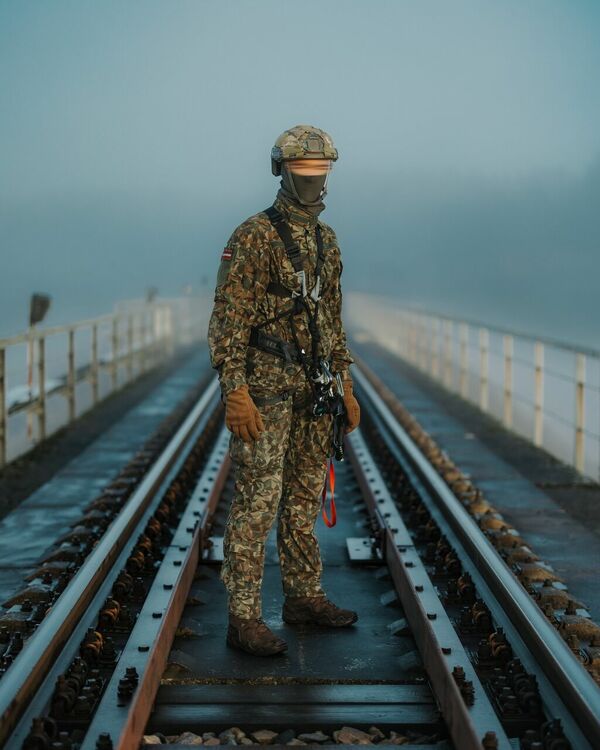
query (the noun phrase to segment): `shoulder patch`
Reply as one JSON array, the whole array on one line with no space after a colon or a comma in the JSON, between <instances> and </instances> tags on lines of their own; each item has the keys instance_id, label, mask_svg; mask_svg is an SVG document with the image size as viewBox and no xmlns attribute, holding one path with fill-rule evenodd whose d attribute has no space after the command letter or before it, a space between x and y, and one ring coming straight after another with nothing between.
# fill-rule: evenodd
<instances>
[{"instance_id":1,"label":"shoulder patch","mask_svg":"<svg viewBox=\"0 0 600 750\"><path fill-rule=\"evenodd\" d=\"M220 261L217 277L217 287L225 283L228 277L232 264L231 262L235 256L237 246L232 243L228 243L223 250Z\"/></svg>"}]
</instances>

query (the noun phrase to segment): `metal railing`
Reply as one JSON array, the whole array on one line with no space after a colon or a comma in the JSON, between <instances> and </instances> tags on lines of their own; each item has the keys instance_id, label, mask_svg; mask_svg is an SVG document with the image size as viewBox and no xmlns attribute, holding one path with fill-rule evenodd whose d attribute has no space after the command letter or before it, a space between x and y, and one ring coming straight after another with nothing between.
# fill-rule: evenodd
<instances>
[{"instance_id":1,"label":"metal railing","mask_svg":"<svg viewBox=\"0 0 600 750\"><path fill-rule=\"evenodd\" d=\"M201 305L206 302L199 298L181 297L148 303L141 300L118 302L113 313L65 325L46 328L33 328L24 333L0 340L0 468L61 427L71 422L105 398L172 355L177 347L202 337L205 333L206 315ZM34 377L26 383L27 357Z\"/></svg>"},{"instance_id":2,"label":"metal railing","mask_svg":"<svg viewBox=\"0 0 600 750\"><path fill-rule=\"evenodd\" d=\"M358 339L373 340L497 419L504 425L596 481L600 480L600 352L544 338L493 327L476 321L462 320L404 307L394 298L351 292L345 296L344 317Z\"/></svg>"}]
</instances>

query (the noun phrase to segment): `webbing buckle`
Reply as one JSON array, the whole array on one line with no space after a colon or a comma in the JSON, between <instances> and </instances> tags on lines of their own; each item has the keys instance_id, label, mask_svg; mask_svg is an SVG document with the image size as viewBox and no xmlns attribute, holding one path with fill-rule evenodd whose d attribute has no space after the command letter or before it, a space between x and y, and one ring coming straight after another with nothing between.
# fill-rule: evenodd
<instances>
[{"instance_id":1,"label":"webbing buckle","mask_svg":"<svg viewBox=\"0 0 600 750\"><path fill-rule=\"evenodd\" d=\"M312 299L316 302L320 300L320 276L317 276L315 284L312 289L310 295Z\"/></svg>"},{"instance_id":2,"label":"webbing buckle","mask_svg":"<svg viewBox=\"0 0 600 750\"><path fill-rule=\"evenodd\" d=\"M305 270L303 269L296 272L296 276L297 276L301 283L302 297L306 297L308 293L307 291L306 278ZM300 296L297 291L294 296Z\"/></svg>"}]
</instances>

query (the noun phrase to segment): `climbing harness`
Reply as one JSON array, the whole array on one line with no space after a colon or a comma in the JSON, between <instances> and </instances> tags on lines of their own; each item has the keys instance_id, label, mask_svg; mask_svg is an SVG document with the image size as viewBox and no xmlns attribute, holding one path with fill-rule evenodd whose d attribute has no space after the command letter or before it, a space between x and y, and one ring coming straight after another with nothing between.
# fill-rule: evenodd
<instances>
[{"instance_id":1,"label":"climbing harness","mask_svg":"<svg viewBox=\"0 0 600 750\"><path fill-rule=\"evenodd\" d=\"M291 299L291 304L278 314L251 328L249 345L270 353L283 359L288 363L295 361L302 365L312 393L312 413L316 417L331 413L333 421L333 453L336 460L343 460L343 441L346 416L343 398L343 389L340 374L333 375L327 360L319 356L320 333L317 325L321 286L320 274L325 258L320 224L316 224L317 257L314 274L315 282L309 293L307 288L306 275L302 262L299 245L294 240L290 229L282 213L271 205L264 212L279 235L300 284L301 291L291 290L279 282L271 281L265 290L280 297ZM334 496L335 472L332 460L328 458L328 469L322 494L322 515L327 526L332 527L336 522L336 512ZM306 311L311 342L310 363L305 349L300 346L294 317ZM289 322L294 345L260 330L273 322L287 317ZM329 478L331 493L330 507L331 517L326 512L327 478ZM312 311L309 298L315 307Z\"/></svg>"},{"instance_id":2,"label":"climbing harness","mask_svg":"<svg viewBox=\"0 0 600 750\"><path fill-rule=\"evenodd\" d=\"M303 267L299 244L294 241L289 227L282 213L272 205L264 211L284 244L286 252L301 286L301 292L290 289L278 282L272 281L267 285L267 292L292 300L291 304L278 314L252 327L250 332L249 345L264 350L289 362L296 361L302 365L313 394L315 405L323 401L323 397L318 386L322 384L322 362L319 358L319 346L321 338L317 323L321 284L320 275L325 258L321 228L318 222L315 228L317 247L317 259L315 267L315 282L313 288L308 292L305 271ZM311 365L307 360L305 349L299 344L294 317L306 311L311 342ZM260 329L284 317L289 319L293 341L293 345L275 336L270 336ZM314 312L311 308L308 298L314 302ZM314 411L315 416L327 412Z\"/></svg>"}]
</instances>

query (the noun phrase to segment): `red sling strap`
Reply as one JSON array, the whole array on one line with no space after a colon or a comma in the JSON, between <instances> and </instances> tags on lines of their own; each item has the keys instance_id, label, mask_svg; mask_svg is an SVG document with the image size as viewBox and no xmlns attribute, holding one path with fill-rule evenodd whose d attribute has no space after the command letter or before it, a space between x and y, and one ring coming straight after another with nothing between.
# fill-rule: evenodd
<instances>
[{"instance_id":1,"label":"red sling strap","mask_svg":"<svg viewBox=\"0 0 600 750\"><path fill-rule=\"evenodd\" d=\"M330 457L328 460L329 465L325 480L324 486L322 492L321 504L322 510L322 514L325 524L329 527L333 527L336 523L336 509L334 497L335 481L335 473L333 461ZM331 518L328 517L325 506L326 505L327 485L327 476L329 477L330 491L331 491L330 506Z\"/></svg>"}]
</instances>

